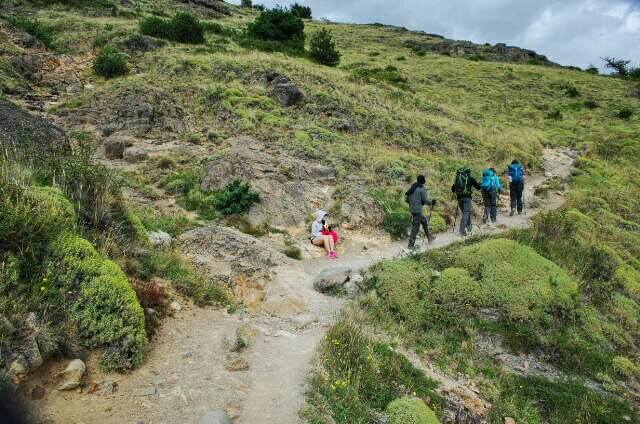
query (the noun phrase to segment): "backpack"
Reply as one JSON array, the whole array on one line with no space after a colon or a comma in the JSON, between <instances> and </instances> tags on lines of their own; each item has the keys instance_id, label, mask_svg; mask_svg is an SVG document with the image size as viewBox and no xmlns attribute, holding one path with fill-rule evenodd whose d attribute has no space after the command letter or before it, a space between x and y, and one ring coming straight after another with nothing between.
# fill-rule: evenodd
<instances>
[{"instance_id":1,"label":"backpack","mask_svg":"<svg viewBox=\"0 0 640 424\"><path fill-rule=\"evenodd\" d=\"M491 191L495 189L494 176L494 172L490 169L486 169L488 170L483 171L482 177L482 181L481 185L482 189L486 190L487 191Z\"/></svg>"},{"instance_id":2,"label":"backpack","mask_svg":"<svg viewBox=\"0 0 640 424\"><path fill-rule=\"evenodd\" d=\"M469 181L471 174L471 172L469 168L464 167L457 170L454 185L454 191L457 196L467 196L471 195L471 189L469 185Z\"/></svg>"},{"instance_id":3,"label":"backpack","mask_svg":"<svg viewBox=\"0 0 640 424\"><path fill-rule=\"evenodd\" d=\"M524 170L523 166L519 163L515 164L513 164L509 165L509 176L511 177L511 181L515 183L522 183L524 180Z\"/></svg>"}]
</instances>

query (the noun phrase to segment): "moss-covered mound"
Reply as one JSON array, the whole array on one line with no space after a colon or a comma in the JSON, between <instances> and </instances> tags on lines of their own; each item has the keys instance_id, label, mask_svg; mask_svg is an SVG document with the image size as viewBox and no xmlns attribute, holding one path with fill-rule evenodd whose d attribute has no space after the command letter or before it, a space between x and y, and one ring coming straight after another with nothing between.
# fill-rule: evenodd
<instances>
[{"instance_id":1,"label":"moss-covered mound","mask_svg":"<svg viewBox=\"0 0 640 424\"><path fill-rule=\"evenodd\" d=\"M433 411L426 406L422 400L414 398L404 397L406 398L397 399L393 401L387 406L386 411L390 420L390 424L440 424L440 422Z\"/></svg>"},{"instance_id":2,"label":"moss-covered mound","mask_svg":"<svg viewBox=\"0 0 640 424\"><path fill-rule=\"evenodd\" d=\"M64 344L79 336L78 341L86 347L105 349L102 365L107 370L124 370L140 365L147 347L144 313L126 276L117 264L102 257L90 243L75 232L76 215L73 206L58 188L32 186L3 169L0 202L0 243L3 247L0 257L0 295L8 301L0 303L0 314L15 318L29 311L35 311L42 321L51 323L56 338Z\"/></svg>"}]
</instances>

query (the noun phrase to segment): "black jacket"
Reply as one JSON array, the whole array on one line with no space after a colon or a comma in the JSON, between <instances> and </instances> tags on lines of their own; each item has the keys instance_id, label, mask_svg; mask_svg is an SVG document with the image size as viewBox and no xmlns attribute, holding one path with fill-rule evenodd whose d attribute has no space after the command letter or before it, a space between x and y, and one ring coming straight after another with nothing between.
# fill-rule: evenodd
<instances>
[{"instance_id":1,"label":"black jacket","mask_svg":"<svg viewBox=\"0 0 640 424\"><path fill-rule=\"evenodd\" d=\"M476 188L477 190L481 190L481 186L471 175L468 180L467 185L469 189L469 195L457 195L458 200L462 199L463 198L471 198L471 188ZM455 183L454 183L451 188L452 193L456 193L455 187Z\"/></svg>"}]
</instances>

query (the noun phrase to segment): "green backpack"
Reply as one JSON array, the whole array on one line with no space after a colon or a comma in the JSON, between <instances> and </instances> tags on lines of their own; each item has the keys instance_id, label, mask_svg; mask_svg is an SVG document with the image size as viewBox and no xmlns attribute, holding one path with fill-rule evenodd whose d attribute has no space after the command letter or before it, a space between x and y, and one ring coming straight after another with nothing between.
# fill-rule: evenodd
<instances>
[{"instance_id":1,"label":"green backpack","mask_svg":"<svg viewBox=\"0 0 640 424\"><path fill-rule=\"evenodd\" d=\"M462 167L457 170L454 185L454 190L456 195L461 197L471 195L471 188L469 182L471 175L471 170L467 167Z\"/></svg>"}]
</instances>

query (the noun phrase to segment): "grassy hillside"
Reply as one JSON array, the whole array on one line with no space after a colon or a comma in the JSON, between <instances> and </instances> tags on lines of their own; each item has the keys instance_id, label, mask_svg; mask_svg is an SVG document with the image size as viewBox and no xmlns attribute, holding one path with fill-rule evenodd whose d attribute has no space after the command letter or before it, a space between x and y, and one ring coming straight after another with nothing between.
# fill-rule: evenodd
<instances>
[{"instance_id":1,"label":"grassy hillside","mask_svg":"<svg viewBox=\"0 0 640 424\"><path fill-rule=\"evenodd\" d=\"M382 217L392 221L406 212L398 194L415 174L427 172L434 197L443 200L436 211L448 219L454 209L448 190L456 168L467 163L477 176L488 163L501 170L516 157L532 172L540 170L543 147L570 147L580 153L565 209L538 216L532 229L507 235L509 240L482 241L421 258L383 264L374 271L369 293L364 299L362 325L400 333L404 344L450 372L459 371L483 379L487 399L494 404L493 423L510 414L520 422L619 422L638 418L629 405L638 402L640 371L640 258L639 168L640 100L632 95L638 82L558 67L475 60L436 54L406 47L439 39L390 27L305 21L305 34L310 35L323 28L331 30L343 59L337 68L319 65L300 52L261 51L242 34L259 12L228 5L206 8L174 1L136 1L109 7L107 2L63 1L47 5L16 0L0 1L0 85L5 98L28 104L27 93L59 97L45 111L68 131L98 144L115 130L160 147L150 160L135 166L116 167L126 193L134 193L125 208L145 230L164 229L176 235L191 225L186 217L155 216L148 211L150 202L177 195L185 208L197 210L203 220L220 219L199 184L206 163L228 152L230 136L249 136L290 157L325 164L337 171L332 206L339 217L342 202L358 192L378 203ZM401 359L382 353L386 347L366 337L368 349L377 355L368 368L360 363L367 352L355 352L351 362L340 365L326 356L336 354L329 340L322 348L320 369L343 382L368 381L373 368L401 370L375 388L384 397L362 400L361 385L335 392L321 374L313 378L310 422L365 422L408 388L403 379L422 389L415 391L439 412L439 402L422 376L404 376ZM78 230L105 254L118 260L130 277L148 279L154 274L177 280L187 292L209 300L218 296L180 267L167 266L167 253L152 253L137 259L109 244L100 229L83 226ZM564 371L572 380L551 382L514 376L484 358L475 343L477 334L500 335L511 352L530 352ZM169 18L179 11L190 11L204 22L204 43L193 44L141 38L139 21L152 15ZM305 92L304 103L284 108L272 97L263 77L269 69L284 75ZM94 58L106 45L126 54L127 74L106 80L91 69ZM16 66L15 58L36 51L62 64L42 80ZM339 323L329 334L341 344L360 336L361 326ZM25 179L16 199L31 198L37 185L57 185L57 181ZM22 28L41 40L47 48L27 47L16 38ZM477 316L477 309L498 309L501 319L490 323ZM149 104L154 108L149 125L139 125L137 112ZM90 336L86 346L106 346L114 341ZM584 377L599 382L605 395L582 384ZM0 257L5 265L17 255L14 251ZM307 211L300 211L301 226ZM567 408L580 400L580 408ZM90 295L89 284L81 292Z\"/></svg>"}]
</instances>

